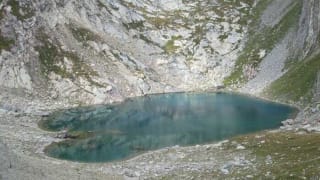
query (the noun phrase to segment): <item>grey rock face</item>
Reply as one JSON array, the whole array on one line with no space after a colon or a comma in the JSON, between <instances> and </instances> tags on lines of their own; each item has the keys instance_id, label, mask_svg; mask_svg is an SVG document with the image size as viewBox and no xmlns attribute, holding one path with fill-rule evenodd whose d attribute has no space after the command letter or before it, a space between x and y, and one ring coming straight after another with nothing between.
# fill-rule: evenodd
<instances>
[{"instance_id":1,"label":"grey rock face","mask_svg":"<svg viewBox=\"0 0 320 180\"><path fill-rule=\"evenodd\" d=\"M274 26L280 22L283 17L288 11L292 5L294 1L292 0L275 0L270 3L270 4L266 9L264 12L261 17L261 25L264 26Z\"/></svg>"},{"instance_id":2,"label":"grey rock face","mask_svg":"<svg viewBox=\"0 0 320 180\"><path fill-rule=\"evenodd\" d=\"M111 1L91 0L89 1L16 1L15 7L8 1L3 1L2 7L8 9L1 21L1 36L14 40L11 48L1 52L0 81L2 87L20 89L29 93L54 100L63 100L67 103L95 104L119 101L126 97L143 95L144 94L205 89L211 89L222 84L224 77L230 73L239 52L243 46L246 29L246 24L240 24L240 18L248 15L252 7L244 1L240 3L208 1L151 1L139 0ZM220 5L225 7L223 14L219 9Z\"/></svg>"},{"instance_id":3,"label":"grey rock face","mask_svg":"<svg viewBox=\"0 0 320 180\"><path fill-rule=\"evenodd\" d=\"M318 41L319 34L320 30L320 19L319 15L320 11L320 1L318 0L312 0L308 1L303 1L303 8L299 24L299 28L296 35L297 38L291 49L291 50L295 52L294 55L300 59L302 59L318 50L319 45L317 41Z\"/></svg>"},{"instance_id":4,"label":"grey rock face","mask_svg":"<svg viewBox=\"0 0 320 180\"><path fill-rule=\"evenodd\" d=\"M284 65L289 62L290 63L307 60L309 57L319 53L319 44L318 42L320 30L319 21L320 5L320 1L317 0L313 1L302 1L302 7L297 25L292 26L290 30L283 39L280 40L269 53L264 56L262 61L259 65L258 72L255 77L250 80L240 88L240 91L247 93L260 95L266 87L286 73L289 68ZM281 1L275 0L267 7L261 17L261 26L274 26L281 21L283 17L295 4L301 1L290 1L292 0Z\"/></svg>"},{"instance_id":5,"label":"grey rock face","mask_svg":"<svg viewBox=\"0 0 320 180\"><path fill-rule=\"evenodd\" d=\"M214 1L173 1L169 0L157 1L133 0L115 1L111 0L105 1L98 0L78 1L16 1L16 5L4 0L1 5L3 12L0 23L1 38L12 40L11 45L1 50L0 59L0 86L7 90L16 89L43 101L62 102L71 105L96 104L120 101L127 97L138 96L146 94L179 91L195 91L212 89L223 86L223 81L233 70L241 52L246 44L250 19L245 19L250 15L259 2L248 4L246 0L239 3ZM291 59L301 60L317 51L319 30L319 0L304 0L299 22L297 29L292 28L289 33L276 44L272 50L260 49L258 55L262 61L256 68L249 64L244 68L244 76L248 77L249 81L241 86L240 91L246 93L259 95L262 91L286 72L285 63ZM275 27L289 11L293 8L297 1L288 0L284 1L275 0L267 4L259 19L260 27Z\"/></svg>"}]
</instances>

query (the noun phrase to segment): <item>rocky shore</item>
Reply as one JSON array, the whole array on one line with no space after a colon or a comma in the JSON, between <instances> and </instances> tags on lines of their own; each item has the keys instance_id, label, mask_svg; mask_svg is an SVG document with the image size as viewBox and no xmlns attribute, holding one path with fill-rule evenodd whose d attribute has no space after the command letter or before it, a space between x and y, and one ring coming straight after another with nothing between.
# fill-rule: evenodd
<instances>
[{"instance_id":1,"label":"rocky shore","mask_svg":"<svg viewBox=\"0 0 320 180\"><path fill-rule=\"evenodd\" d=\"M254 149L248 147L248 144L253 142L242 139L245 135L228 140L211 144L182 147L176 146L145 153L141 155L123 161L107 163L80 163L56 159L46 156L43 152L44 147L53 142L57 142L63 140L54 132L49 132L41 130L37 125L41 118L58 107L64 107L58 104L45 110L46 105L38 103L34 106L29 105L29 111L23 111L5 106L0 109L0 135L1 139L0 146L0 155L1 159L0 174L2 179L151 179L149 178L158 179L166 178L173 179L177 178L194 179L210 179L214 178L219 179L237 177L243 177L247 178L262 177L261 168L267 162L272 161L272 156L266 156L264 161L258 160ZM310 111L309 113L315 112L310 118L302 121L301 111L296 119L290 119L283 122L283 126L279 129L274 131L267 131L247 136L251 138L256 137L258 139L272 133L276 133L292 135L299 134L302 136L309 133L316 134L320 131L320 122L316 120L319 116L318 111ZM278 176L275 172L271 171L266 177L276 177ZM267 140L260 140L259 143Z\"/></svg>"}]
</instances>

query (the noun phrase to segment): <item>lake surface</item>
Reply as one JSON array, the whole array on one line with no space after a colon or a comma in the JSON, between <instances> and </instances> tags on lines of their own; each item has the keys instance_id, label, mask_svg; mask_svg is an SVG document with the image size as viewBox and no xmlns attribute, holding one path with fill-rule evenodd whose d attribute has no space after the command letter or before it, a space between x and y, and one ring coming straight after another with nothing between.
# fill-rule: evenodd
<instances>
[{"instance_id":1,"label":"lake surface","mask_svg":"<svg viewBox=\"0 0 320 180\"><path fill-rule=\"evenodd\" d=\"M224 93L175 93L169 94L153 95L129 99L123 103L112 105L85 107L59 111L51 114L47 119L40 122L39 125L44 129L53 131L68 130L68 137L75 138L52 144L45 149L46 154L52 157L76 161L89 162L104 162L125 159L149 150L153 150L176 145L183 146L208 143L228 138L237 135L244 134L266 129L278 128L281 124L281 121L293 115L295 109L291 107L240 95Z\"/></svg>"}]
</instances>

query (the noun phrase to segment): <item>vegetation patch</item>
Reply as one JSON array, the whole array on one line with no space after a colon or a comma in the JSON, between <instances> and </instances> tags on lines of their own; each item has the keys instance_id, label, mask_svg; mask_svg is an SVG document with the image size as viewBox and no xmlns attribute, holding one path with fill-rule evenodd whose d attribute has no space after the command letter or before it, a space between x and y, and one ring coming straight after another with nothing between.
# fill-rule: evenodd
<instances>
[{"instance_id":1,"label":"vegetation patch","mask_svg":"<svg viewBox=\"0 0 320 180\"><path fill-rule=\"evenodd\" d=\"M4 37L1 33L0 31L0 54L2 50L8 50L6 51L10 50L11 46L16 42L14 40Z\"/></svg>"},{"instance_id":2,"label":"vegetation patch","mask_svg":"<svg viewBox=\"0 0 320 180\"><path fill-rule=\"evenodd\" d=\"M133 29L140 30L140 31L143 30L144 26L144 22L142 21L132 21L134 22L124 23L123 24L127 30Z\"/></svg>"},{"instance_id":3,"label":"vegetation patch","mask_svg":"<svg viewBox=\"0 0 320 180\"><path fill-rule=\"evenodd\" d=\"M48 41L45 41L43 45L44 46L37 47L36 49L39 53L39 58L41 65L41 69L42 73L46 76L48 76L50 72L53 72L59 75L64 78L70 78L73 76L72 74L67 72L65 65L64 67L63 60L64 56L62 53L59 48L58 48Z\"/></svg>"},{"instance_id":4,"label":"vegetation patch","mask_svg":"<svg viewBox=\"0 0 320 180\"><path fill-rule=\"evenodd\" d=\"M316 55L318 56L313 57L308 60L299 62L292 67L280 78L274 82L266 89L264 93L268 96L279 99L284 101L286 100L290 100L295 102L302 101L302 103L306 103L310 101L313 96L312 91L314 85L317 79L318 74L320 71L320 54ZM305 96L305 99L300 99Z\"/></svg>"},{"instance_id":5,"label":"vegetation patch","mask_svg":"<svg viewBox=\"0 0 320 180\"><path fill-rule=\"evenodd\" d=\"M102 0L97 0L97 4L100 9L105 9L108 13L112 15L113 14L109 7L102 2L100 1Z\"/></svg>"},{"instance_id":6,"label":"vegetation patch","mask_svg":"<svg viewBox=\"0 0 320 180\"><path fill-rule=\"evenodd\" d=\"M166 53L171 54L176 52L176 51L179 47L180 46L176 46L175 43L176 40L182 39L182 36L172 36L170 40L168 41L167 42L163 48L164 49Z\"/></svg>"},{"instance_id":7,"label":"vegetation patch","mask_svg":"<svg viewBox=\"0 0 320 180\"><path fill-rule=\"evenodd\" d=\"M37 38L42 42L42 46L37 46L36 49L39 53L39 58L41 71L47 78L51 71L59 75L64 78L68 78L74 81L78 77L84 77L89 82L94 85L103 86L92 80L91 76L98 76L98 74L89 66L82 61L78 55L72 52L66 51L61 49L58 43L53 43L52 41L44 32L40 31L38 34ZM68 71L63 58L66 58L72 62L71 71Z\"/></svg>"},{"instance_id":8,"label":"vegetation patch","mask_svg":"<svg viewBox=\"0 0 320 180\"><path fill-rule=\"evenodd\" d=\"M96 41L100 40L100 37L88 29L87 28L79 27L78 27L74 25L70 25L70 29L72 34L74 38L80 42L85 43L87 43L87 41Z\"/></svg>"},{"instance_id":9,"label":"vegetation patch","mask_svg":"<svg viewBox=\"0 0 320 180\"><path fill-rule=\"evenodd\" d=\"M224 33L226 34L223 34L218 37L220 41L223 41L227 39L228 38L228 34Z\"/></svg>"},{"instance_id":10,"label":"vegetation patch","mask_svg":"<svg viewBox=\"0 0 320 180\"><path fill-rule=\"evenodd\" d=\"M157 43L156 43L153 41L148 37L143 34L138 34L140 35L135 35L132 37L137 38L143 40L144 42L148 44L152 44L153 45L161 48L161 46Z\"/></svg>"},{"instance_id":11,"label":"vegetation patch","mask_svg":"<svg viewBox=\"0 0 320 180\"><path fill-rule=\"evenodd\" d=\"M35 12L34 11L31 7L31 5L27 4L23 5L25 6L20 6L19 1L15 0L9 0L7 4L11 6L11 12L15 17L16 15L17 19L22 21L26 19L31 18L33 15L34 17Z\"/></svg>"},{"instance_id":12,"label":"vegetation patch","mask_svg":"<svg viewBox=\"0 0 320 180\"><path fill-rule=\"evenodd\" d=\"M146 16L147 19L149 23L153 25L157 28L159 29L169 26L171 23L172 25L172 19L168 17L150 17Z\"/></svg>"},{"instance_id":13,"label":"vegetation patch","mask_svg":"<svg viewBox=\"0 0 320 180\"><path fill-rule=\"evenodd\" d=\"M279 179L306 179L315 178L320 176L320 137L320 133L303 134L299 134L292 132L280 132L276 133L269 132L265 133L262 133L239 137L232 139L235 141L240 142L249 150L251 150L257 161L257 168L256 172L252 172L256 179L257 178L263 176L271 178L272 177Z\"/></svg>"},{"instance_id":14,"label":"vegetation patch","mask_svg":"<svg viewBox=\"0 0 320 180\"><path fill-rule=\"evenodd\" d=\"M218 149L207 150L208 154L212 151L218 154L213 154L212 158L219 161L214 164L223 163L210 169L199 170L187 169L188 170L179 169L153 179L319 179L320 175L320 146L320 133L310 133L298 134L295 132L260 132L255 134L244 135L232 138ZM233 157L239 160L234 164L230 163L229 158ZM196 160L198 151L191 156ZM241 165L241 157L243 161ZM194 163L192 160L190 164ZM204 162L204 164L211 162Z\"/></svg>"},{"instance_id":15,"label":"vegetation patch","mask_svg":"<svg viewBox=\"0 0 320 180\"><path fill-rule=\"evenodd\" d=\"M206 32L205 27L201 26L197 26L196 25L195 30L192 34L192 37L194 37L193 42L196 44L194 45L199 45L204 36L205 36Z\"/></svg>"},{"instance_id":16,"label":"vegetation patch","mask_svg":"<svg viewBox=\"0 0 320 180\"><path fill-rule=\"evenodd\" d=\"M254 32L254 30L259 29L260 22L259 18L261 14L266 7L266 2L259 1L260 3L255 7L254 12L252 17L254 17L252 22L253 23L249 26L254 28L248 30L250 31L247 33L250 35L248 40L242 53L238 58L235 65L235 68L231 75L224 80L224 85L229 86L239 83L241 84L247 82L249 79L245 76L244 69L246 66L250 66L254 68L258 67L262 60L259 54L260 50L265 50L267 53L271 51L276 44L286 35L288 31L298 23L299 17L301 13L302 5L302 1L297 1L295 5L291 9L281 20L278 24L273 27L266 27L260 32Z\"/></svg>"},{"instance_id":17,"label":"vegetation patch","mask_svg":"<svg viewBox=\"0 0 320 180\"><path fill-rule=\"evenodd\" d=\"M0 19L1 21L4 17L5 11L4 13L4 9L3 6L0 10ZM0 5L2 3L0 0Z\"/></svg>"}]
</instances>

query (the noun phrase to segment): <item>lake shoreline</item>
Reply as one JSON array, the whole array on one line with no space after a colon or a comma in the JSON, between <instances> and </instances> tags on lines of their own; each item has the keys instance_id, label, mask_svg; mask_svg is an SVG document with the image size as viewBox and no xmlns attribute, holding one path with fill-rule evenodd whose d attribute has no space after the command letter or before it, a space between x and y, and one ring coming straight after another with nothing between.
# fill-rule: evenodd
<instances>
[{"instance_id":1,"label":"lake shoreline","mask_svg":"<svg viewBox=\"0 0 320 180\"><path fill-rule=\"evenodd\" d=\"M177 145L184 146L188 146L196 144L202 144L262 130L278 128L283 121L289 118L296 113L296 109L286 105L271 102L238 94L210 92L189 93L178 93L156 94L133 98L129 98L121 103L112 105L105 105L82 107L58 111L53 113L43 121L39 121L39 127L45 130L54 131L62 131L59 137L65 139L63 142L51 144L45 151L49 156L68 160L90 162L94 162L119 160L135 154L140 151L151 150ZM108 141L102 139L109 139ZM90 132L91 136L87 133Z\"/></svg>"},{"instance_id":2,"label":"lake shoreline","mask_svg":"<svg viewBox=\"0 0 320 180\"><path fill-rule=\"evenodd\" d=\"M152 159L146 159L142 169L138 170L134 167L140 164L135 160L150 154L153 158L154 151L143 154L128 160L114 163L77 163L48 157L43 152L44 147L54 142L62 141L56 137L57 133L45 131L39 128L37 124L43 116L60 108L50 107L52 108L44 108L41 105L42 109L35 107L33 112L37 112L35 114L29 113L24 113L8 111L0 111L1 121L0 131L1 143L5 145L10 153L7 157L7 159L16 159L13 157L18 157L17 164L9 165L0 171L3 177L16 177L20 174L20 178L25 176L36 179L41 179L44 174L39 172L43 171L45 175L44 176L48 179L53 179L65 177L65 179L77 179L79 173L85 177L93 176L99 179L113 178L116 179L122 179L130 177L151 177L151 174L157 171L162 175L168 173L165 167L170 166L174 167L177 165L173 162L170 162L171 165L161 166L160 170L156 168L155 162L150 164L151 170L144 170L143 167L147 167L146 164L150 163ZM304 128L303 121L297 121L298 123L278 128L274 131L288 132L293 130L297 132L308 132L308 129ZM181 147L188 149L192 152L200 147L196 145L197 146ZM171 150L167 148L160 150L161 151L170 152L179 147L172 147ZM213 144L199 145L206 150L206 146L215 147L216 143ZM27 164L34 169L31 174L24 164ZM211 162L212 167L216 167L219 171L220 168L215 163ZM21 173L14 175L13 171L14 169L19 170ZM220 165L229 161L226 159L218 163ZM242 152L240 149L239 154L247 153L245 148ZM204 165L198 164L196 169L200 168ZM67 169L71 172L60 173ZM230 156L231 159L239 156ZM190 163L194 162L191 157ZM72 106L64 106L68 108ZM178 152L175 156L179 156Z\"/></svg>"}]
</instances>

